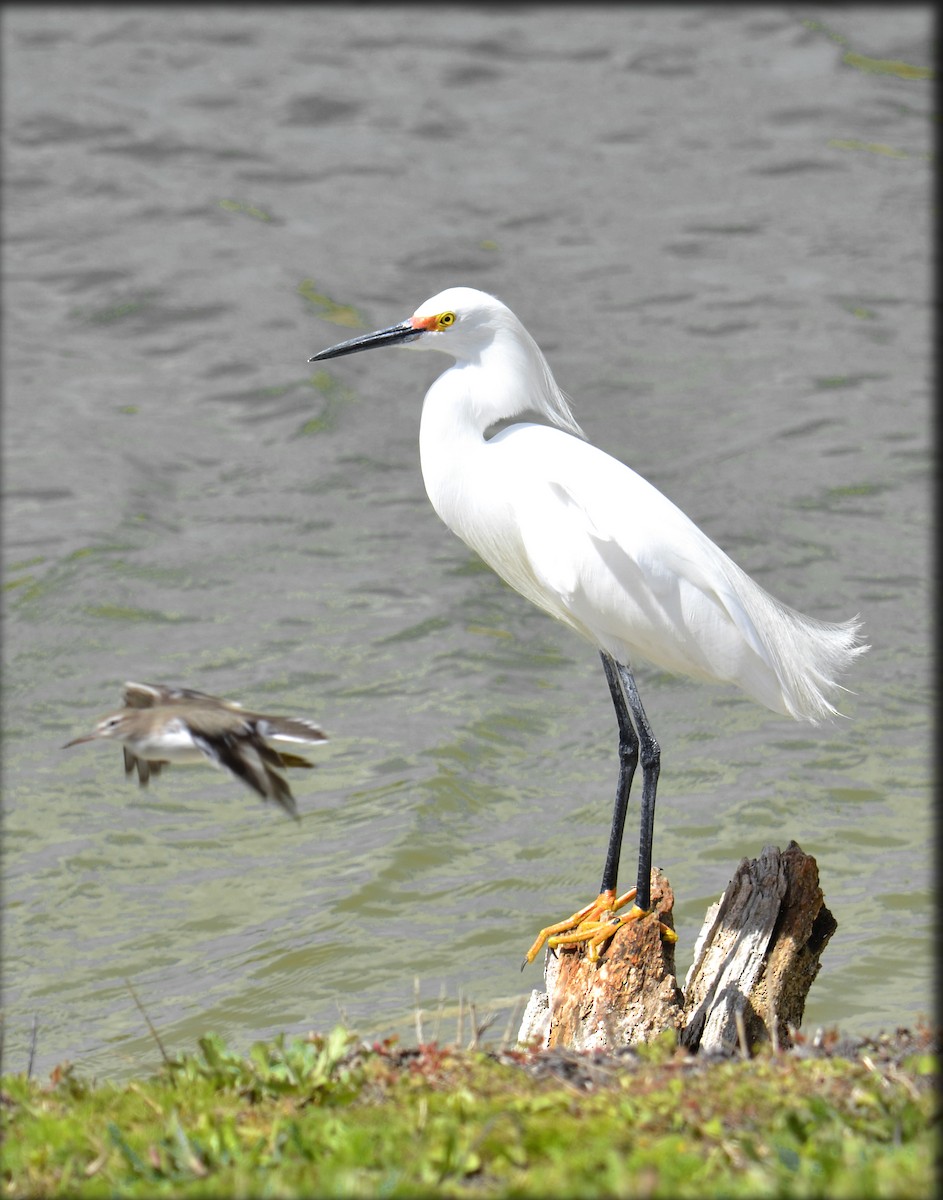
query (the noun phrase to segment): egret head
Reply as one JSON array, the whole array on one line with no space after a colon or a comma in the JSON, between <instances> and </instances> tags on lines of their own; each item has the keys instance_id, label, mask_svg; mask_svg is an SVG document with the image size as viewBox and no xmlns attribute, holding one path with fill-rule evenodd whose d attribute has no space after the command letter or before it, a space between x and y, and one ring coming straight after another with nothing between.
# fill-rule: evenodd
<instances>
[{"instance_id":1,"label":"egret head","mask_svg":"<svg viewBox=\"0 0 943 1200\"><path fill-rule=\"evenodd\" d=\"M420 305L411 317L396 325L337 344L311 357L309 363L341 356L377 346L401 345L440 350L454 358L461 367L467 364L488 368L487 387L478 388L474 405L484 433L504 421L529 412L579 438L585 438L539 347L512 311L494 296L469 287L454 287L442 291Z\"/></svg>"},{"instance_id":2,"label":"egret head","mask_svg":"<svg viewBox=\"0 0 943 1200\"><path fill-rule=\"evenodd\" d=\"M495 297L476 289L465 287L455 287L444 290L423 303L408 321L413 327L422 331L422 336L416 343L418 347L439 349L457 358L475 355L502 329L521 330L520 324L510 309Z\"/></svg>"}]
</instances>

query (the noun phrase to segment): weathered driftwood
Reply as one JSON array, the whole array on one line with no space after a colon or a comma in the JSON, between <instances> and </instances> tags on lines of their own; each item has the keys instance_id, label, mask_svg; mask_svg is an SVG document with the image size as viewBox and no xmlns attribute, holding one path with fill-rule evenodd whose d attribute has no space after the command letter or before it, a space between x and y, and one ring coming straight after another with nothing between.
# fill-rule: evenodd
<instances>
[{"instance_id":1,"label":"weathered driftwood","mask_svg":"<svg viewBox=\"0 0 943 1200\"><path fill-rule=\"evenodd\" d=\"M680 1041L687 1046L714 1052L738 1041L737 1014L741 1015L749 1047L768 1040L784 1047L791 1044L790 1030L800 1027L806 996L820 968L820 957L838 924L825 906L815 860L791 840L785 852L767 846L757 860L743 860L719 902L709 910L695 947L695 957L685 982L685 1019Z\"/></svg>"},{"instance_id":2,"label":"weathered driftwood","mask_svg":"<svg viewBox=\"0 0 943 1200\"><path fill-rule=\"evenodd\" d=\"M790 1030L800 1026L807 994L820 966L819 959L836 926L820 892L816 862L791 841L785 852L767 846L757 860L743 860L719 902L708 910L682 996L674 975L674 945L661 939L657 921L643 920L621 926L598 962L591 962L580 947L548 954L545 969L546 993L533 992L517 1040L547 1048L608 1049L647 1041L672 1027L686 1047L713 1052L744 1042L751 1048L767 1039L784 1048L790 1044ZM660 922L672 926L673 893L663 874L652 871L652 900Z\"/></svg>"}]
</instances>

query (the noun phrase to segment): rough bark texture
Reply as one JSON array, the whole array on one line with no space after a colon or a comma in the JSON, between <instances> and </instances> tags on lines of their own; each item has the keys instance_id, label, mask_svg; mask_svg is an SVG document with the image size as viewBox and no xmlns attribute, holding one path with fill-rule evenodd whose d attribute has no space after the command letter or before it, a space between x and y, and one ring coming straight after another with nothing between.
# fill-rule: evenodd
<instances>
[{"instance_id":1,"label":"rough bark texture","mask_svg":"<svg viewBox=\"0 0 943 1200\"><path fill-rule=\"evenodd\" d=\"M820 956L837 926L819 886L817 864L793 840L784 852L767 846L757 860L743 860L718 904L709 910L695 949L695 958L685 982L685 1019L680 1041L692 1049L700 1047L710 1052L738 1042L737 1013L742 1015L748 1047L771 1039L784 1048L791 1044L790 1028L800 1027L807 993L820 968Z\"/></svg>"},{"instance_id":2,"label":"rough bark texture","mask_svg":"<svg viewBox=\"0 0 943 1200\"><path fill-rule=\"evenodd\" d=\"M665 876L652 870L652 904L658 919L644 919L630 922L619 929L597 962L591 962L582 949L559 948L555 956L548 952L545 965L545 993L534 992L525 1012L518 1040L543 1047L585 1050L613 1050L621 1046L651 1040L667 1028L679 1028L682 1018L681 995L675 976L674 943L662 941L658 921L672 927L673 894Z\"/></svg>"},{"instance_id":3,"label":"rough bark texture","mask_svg":"<svg viewBox=\"0 0 943 1200\"><path fill-rule=\"evenodd\" d=\"M719 902L708 910L682 996L674 975L674 945L663 941L656 920L644 919L621 926L598 962L590 962L581 947L548 954L545 969L546 993L533 992L517 1040L548 1048L605 1051L650 1040L667 1028L678 1029L681 1044L713 1053L739 1044L750 1049L767 1040L784 1048L791 1044L791 1031L800 1026L807 994L820 967L819 958L837 925L824 903L815 861L791 841L785 852L767 846L757 860L743 860ZM651 899L659 921L672 926L673 893L665 877L653 870Z\"/></svg>"}]
</instances>

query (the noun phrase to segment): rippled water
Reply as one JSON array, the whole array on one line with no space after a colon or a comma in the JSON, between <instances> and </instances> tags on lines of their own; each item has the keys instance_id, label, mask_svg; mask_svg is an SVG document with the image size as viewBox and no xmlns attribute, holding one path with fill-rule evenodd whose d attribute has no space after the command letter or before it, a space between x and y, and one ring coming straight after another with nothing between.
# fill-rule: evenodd
<instances>
[{"instance_id":1,"label":"rippled water","mask_svg":"<svg viewBox=\"0 0 943 1200\"><path fill-rule=\"evenodd\" d=\"M104 8L13 6L5 12L4 675L4 1066L23 1070L35 1016L38 1073L67 1057L101 1076L152 1068L158 1055L124 982L130 980L168 1049L185 1049L211 1027L245 1048L257 1036L351 1021L361 1033L410 1030L415 978L427 1009L465 997L502 1015L541 978L517 967L537 928L595 895L604 856L616 764L613 719L596 652L510 592L438 522L424 495L416 446L421 396L443 361L388 351L309 369L306 357L347 335L404 319L424 298L453 283L482 287L508 301L541 344L591 438L648 475L775 595L826 620L862 613L873 648L850 679L849 720L815 730L777 718L738 695L674 679L639 663L636 677L664 752L654 853L678 894L679 970L686 970L702 915L744 855L793 838L817 857L827 901L840 923L807 1006L807 1022L869 1031L911 1022L931 1005L929 522L929 9L592 7L489 10L420 7ZM174 768L143 793L125 781L117 748L59 748L118 703L124 679L165 680L322 721L332 738L315 772L294 778L300 826L219 773ZM634 876L634 844L627 834L625 879Z\"/></svg>"}]
</instances>

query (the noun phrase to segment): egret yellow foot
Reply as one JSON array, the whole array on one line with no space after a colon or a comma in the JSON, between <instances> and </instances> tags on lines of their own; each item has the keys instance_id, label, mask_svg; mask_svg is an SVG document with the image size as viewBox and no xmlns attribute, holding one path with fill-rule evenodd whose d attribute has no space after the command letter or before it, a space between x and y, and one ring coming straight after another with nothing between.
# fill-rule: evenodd
<instances>
[{"instance_id":1,"label":"egret yellow foot","mask_svg":"<svg viewBox=\"0 0 943 1200\"><path fill-rule=\"evenodd\" d=\"M630 921L649 915L651 910L644 910L634 905L629 912L621 916L616 915L619 909L636 898L637 889L633 889L616 899L614 890L604 891L592 902L567 919L542 929L525 957L522 968L533 961L545 943L554 951L555 947L586 942L589 960L596 961L605 946L619 928ZM661 935L665 941L676 942L678 937L673 930L659 921Z\"/></svg>"}]
</instances>

